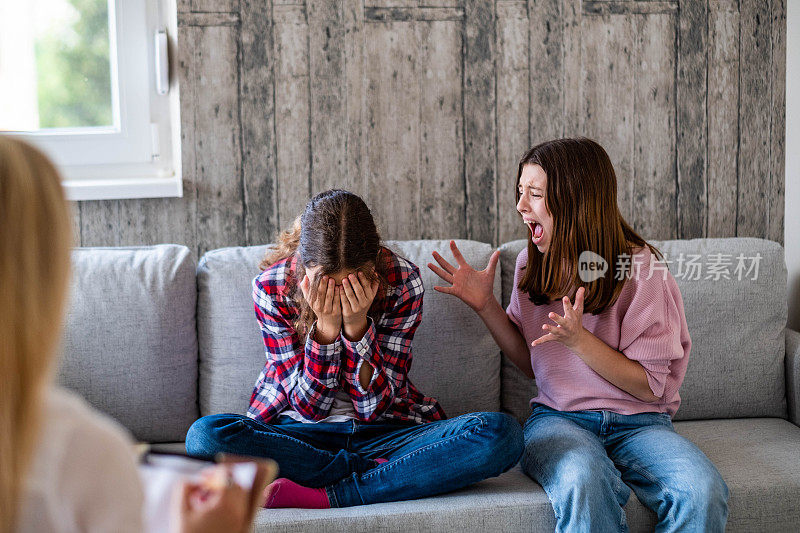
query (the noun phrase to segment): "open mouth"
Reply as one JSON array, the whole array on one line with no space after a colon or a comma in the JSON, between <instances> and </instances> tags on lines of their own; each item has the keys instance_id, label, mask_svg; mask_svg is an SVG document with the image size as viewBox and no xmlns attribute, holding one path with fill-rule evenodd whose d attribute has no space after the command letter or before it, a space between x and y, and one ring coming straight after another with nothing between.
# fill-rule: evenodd
<instances>
[{"instance_id":1,"label":"open mouth","mask_svg":"<svg viewBox=\"0 0 800 533\"><path fill-rule=\"evenodd\" d=\"M542 239L543 235L543 226L537 222L531 221L526 222L531 232L532 240L534 244L538 245Z\"/></svg>"}]
</instances>

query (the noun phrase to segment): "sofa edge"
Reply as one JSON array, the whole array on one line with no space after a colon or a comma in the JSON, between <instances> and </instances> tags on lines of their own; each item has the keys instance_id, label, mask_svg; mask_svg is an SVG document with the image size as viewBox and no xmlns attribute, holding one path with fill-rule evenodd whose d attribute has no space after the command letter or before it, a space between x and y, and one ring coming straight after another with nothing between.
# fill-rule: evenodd
<instances>
[{"instance_id":1,"label":"sofa edge","mask_svg":"<svg viewBox=\"0 0 800 533\"><path fill-rule=\"evenodd\" d=\"M796 425L800 427L800 332L787 327L785 339L786 354L785 361L787 403L789 420Z\"/></svg>"}]
</instances>

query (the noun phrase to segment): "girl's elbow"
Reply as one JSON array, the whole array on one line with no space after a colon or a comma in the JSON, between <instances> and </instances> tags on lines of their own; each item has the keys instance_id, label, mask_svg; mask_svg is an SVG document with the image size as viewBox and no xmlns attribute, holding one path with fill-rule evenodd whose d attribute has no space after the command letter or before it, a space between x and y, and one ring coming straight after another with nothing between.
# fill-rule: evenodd
<instances>
[{"instance_id":1,"label":"girl's elbow","mask_svg":"<svg viewBox=\"0 0 800 533\"><path fill-rule=\"evenodd\" d=\"M295 397L290 397L290 407L296 412L305 420L309 422L316 422L324 418L325 414L319 409L309 405Z\"/></svg>"},{"instance_id":2,"label":"girl's elbow","mask_svg":"<svg viewBox=\"0 0 800 533\"><path fill-rule=\"evenodd\" d=\"M663 397L656 396L649 387L649 385L643 390L641 394L636 396L641 400L647 403L656 403L661 401Z\"/></svg>"}]
</instances>

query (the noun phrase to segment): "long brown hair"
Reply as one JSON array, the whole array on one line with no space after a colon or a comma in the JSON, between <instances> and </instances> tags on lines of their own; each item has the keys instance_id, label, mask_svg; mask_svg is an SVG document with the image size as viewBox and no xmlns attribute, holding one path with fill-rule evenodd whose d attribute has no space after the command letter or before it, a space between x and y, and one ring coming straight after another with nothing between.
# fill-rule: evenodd
<instances>
[{"instance_id":1,"label":"long brown hair","mask_svg":"<svg viewBox=\"0 0 800 533\"><path fill-rule=\"evenodd\" d=\"M343 270L362 271L370 282L378 279L380 286L368 314L376 320L383 309L387 284L387 252L381 245L381 239L369 208L359 196L341 189L331 189L318 194L309 201L303 213L294 222L291 228L278 235L277 247L268 250L258 267L263 270L280 261L290 258L296 258L296 266L292 278L287 280L290 290L289 295L299 308L299 313L293 320L296 331L302 335L307 333L316 316L300 290L299 283L303 278L307 267L321 267L316 278L312 279L311 287L314 291L320 276L333 274Z\"/></svg>"},{"instance_id":2,"label":"long brown hair","mask_svg":"<svg viewBox=\"0 0 800 533\"><path fill-rule=\"evenodd\" d=\"M545 204L553 219L552 237L548 248L543 255L532 242L529 228L527 264L518 288L527 293L533 303L542 304L561 298L580 287L585 287L584 312L598 314L615 303L631 270L631 266L616 260L625 254L632 256L638 248L647 246L657 258L663 258L660 252L638 235L622 216L617 205L617 181L614 169L606 152L597 142L586 138L565 138L542 143L530 149L519 162L516 199L519 203L519 185L524 166L537 165L543 169L547 177ZM584 251L591 251L605 259L609 266L606 276L585 284L579 277L578 262L579 254Z\"/></svg>"},{"instance_id":3,"label":"long brown hair","mask_svg":"<svg viewBox=\"0 0 800 533\"><path fill-rule=\"evenodd\" d=\"M0 533L14 531L26 477L39 435L43 391L51 378L55 347L61 335L62 313L68 286L71 241L71 227L69 213L57 171L42 153L21 141L0 135L0 374L3 382L0 388Z\"/></svg>"}]
</instances>

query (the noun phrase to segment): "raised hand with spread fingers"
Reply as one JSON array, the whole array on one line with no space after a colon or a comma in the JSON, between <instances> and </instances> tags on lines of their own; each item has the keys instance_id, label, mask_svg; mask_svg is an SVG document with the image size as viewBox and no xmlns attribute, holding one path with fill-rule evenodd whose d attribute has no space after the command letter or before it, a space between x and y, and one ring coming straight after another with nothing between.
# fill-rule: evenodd
<instances>
[{"instance_id":1,"label":"raised hand with spread fingers","mask_svg":"<svg viewBox=\"0 0 800 533\"><path fill-rule=\"evenodd\" d=\"M515 324L510 321L505 311L494 296L493 289L497 266L500 255L499 249L492 254L486 267L479 271L469 265L454 241L450 241L451 252L458 266L454 266L434 250L433 256L438 264L429 263L428 267L451 286L434 286L435 291L456 296L476 312L486 325L494 339L506 356L528 376L533 377L529 348L524 338Z\"/></svg>"},{"instance_id":2,"label":"raised hand with spread fingers","mask_svg":"<svg viewBox=\"0 0 800 533\"><path fill-rule=\"evenodd\" d=\"M561 343L568 348L573 349L579 345L586 331L583 327L582 323L585 289L581 286L576 292L574 306L571 302L569 296L564 296L562 300L564 311L564 317L552 312L547 315L556 324L543 324L541 328L549 332L536 339L532 342L532 346L537 346L550 341L556 341Z\"/></svg>"},{"instance_id":3,"label":"raised hand with spread fingers","mask_svg":"<svg viewBox=\"0 0 800 533\"><path fill-rule=\"evenodd\" d=\"M454 241L450 241L450 248L459 267L453 266L437 252L432 253L439 266L429 262L428 267L442 279L452 285L450 287L438 286L433 287L437 291L456 296L478 313L482 312L494 298L493 291L494 278L499 256L499 250L493 253L486 268L478 271L471 267L466 261Z\"/></svg>"}]
</instances>

